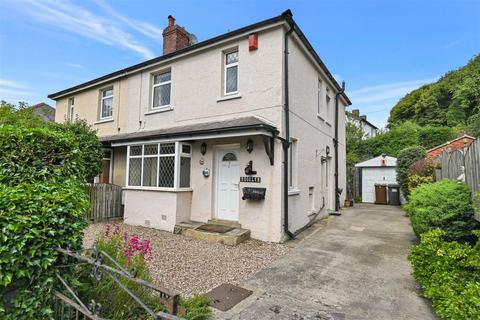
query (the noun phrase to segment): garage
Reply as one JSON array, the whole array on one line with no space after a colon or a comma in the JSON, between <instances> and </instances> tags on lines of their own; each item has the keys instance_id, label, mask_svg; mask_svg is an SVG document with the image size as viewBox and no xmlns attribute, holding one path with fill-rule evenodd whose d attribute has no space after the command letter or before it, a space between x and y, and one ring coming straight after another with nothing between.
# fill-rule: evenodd
<instances>
[{"instance_id":1,"label":"garage","mask_svg":"<svg viewBox=\"0 0 480 320\"><path fill-rule=\"evenodd\" d=\"M368 203L387 204L392 204L397 205L401 203L400 195L396 177L396 163L397 159L386 155L382 155L357 164L355 166L359 171L360 181L360 193L362 198L362 202Z\"/></svg>"}]
</instances>

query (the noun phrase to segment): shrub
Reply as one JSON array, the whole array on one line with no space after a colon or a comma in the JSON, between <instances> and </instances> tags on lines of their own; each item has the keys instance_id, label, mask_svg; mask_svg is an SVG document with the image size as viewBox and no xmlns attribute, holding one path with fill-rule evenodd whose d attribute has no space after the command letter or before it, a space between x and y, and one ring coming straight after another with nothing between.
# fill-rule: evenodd
<instances>
[{"instance_id":1,"label":"shrub","mask_svg":"<svg viewBox=\"0 0 480 320\"><path fill-rule=\"evenodd\" d=\"M415 175L409 175L408 178L408 189L411 191L417 187L424 184L433 183L434 181L433 177L431 176L422 176L414 174Z\"/></svg>"},{"instance_id":2,"label":"shrub","mask_svg":"<svg viewBox=\"0 0 480 320\"><path fill-rule=\"evenodd\" d=\"M444 241L445 231L437 229L423 234L419 245L413 247L409 259L413 266L413 275L422 287L424 296L431 299L435 310L440 317L446 319L478 319L480 312L480 240L477 241L476 247L461 243Z\"/></svg>"},{"instance_id":3,"label":"shrub","mask_svg":"<svg viewBox=\"0 0 480 320\"><path fill-rule=\"evenodd\" d=\"M473 218L473 206L468 185L451 180L443 180L435 183L421 185L412 191L409 202L405 207L407 212L410 217L413 229L418 236L425 232L438 228L444 230L446 239L460 241L470 241L473 237L471 231L479 227L479 223Z\"/></svg>"},{"instance_id":4,"label":"shrub","mask_svg":"<svg viewBox=\"0 0 480 320\"><path fill-rule=\"evenodd\" d=\"M152 250L149 240L143 240L137 235L130 235L122 230L119 225L111 226L106 224L104 232L96 241L96 248L106 253L124 268L130 272L135 273L137 278L152 282L147 263L152 256ZM104 275L98 283L94 281L88 272L81 275L79 289L84 301L94 300L102 304L101 316L105 318L118 319L150 319L150 317L139 304L135 301L108 276ZM180 303L188 312L181 317L197 320L210 319L211 311L208 307L212 301L203 296L195 296L189 299L181 299ZM165 307L161 303L159 298L152 290L121 277L117 277L121 282L155 312L165 311ZM118 268L107 259L103 259L103 263Z\"/></svg>"},{"instance_id":5,"label":"shrub","mask_svg":"<svg viewBox=\"0 0 480 320\"><path fill-rule=\"evenodd\" d=\"M416 161L426 157L426 151L423 147L415 146L413 147L409 147L404 149L399 152L397 159L397 164L396 168L397 176L397 180L404 195L408 197L409 193L408 184L408 168Z\"/></svg>"},{"instance_id":6,"label":"shrub","mask_svg":"<svg viewBox=\"0 0 480 320\"><path fill-rule=\"evenodd\" d=\"M70 180L60 184L54 183L22 183L15 186L0 184L0 225L1 229L0 244L0 285L13 294L8 296L14 300L1 301L7 309L9 315L7 319L21 319L46 318L51 312L49 302L53 279L53 268L57 261L58 255L55 248L69 246L75 249L80 249L82 241L82 231L86 225L83 216L89 205L85 190L81 184Z\"/></svg>"},{"instance_id":7,"label":"shrub","mask_svg":"<svg viewBox=\"0 0 480 320\"><path fill-rule=\"evenodd\" d=\"M101 146L93 131L83 122L62 125L45 122L25 107L21 107L17 110L12 106L2 102L0 108L0 177L0 318L13 319L42 319L51 318L51 292L55 284L54 271L57 266L64 263L64 257L60 258L55 249L61 247L81 248L82 232L86 225L83 216L90 205L85 190L85 181L98 174L101 162Z\"/></svg>"}]
</instances>

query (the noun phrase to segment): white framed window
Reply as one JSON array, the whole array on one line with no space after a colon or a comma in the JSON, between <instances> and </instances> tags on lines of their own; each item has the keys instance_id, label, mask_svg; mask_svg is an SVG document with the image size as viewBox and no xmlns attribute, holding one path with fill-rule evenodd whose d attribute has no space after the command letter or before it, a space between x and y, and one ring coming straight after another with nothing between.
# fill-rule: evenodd
<instances>
[{"instance_id":1,"label":"white framed window","mask_svg":"<svg viewBox=\"0 0 480 320\"><path fill-rule=\"evenodd\" d=\"M166 142L164 143L148 143L128 146L127 177L127 181L126 185L130 187L150 187L169 190L190 188L191 158L192 145L181 142Z\"/></svg>"},{"instance_id":2,"label":"white framed window","mask_svg":"<svg viewBox=\"0 0 480 320\"><path fill-rule=\"evenodd\" d=\"M75 101L74 97L68 99L68 118L71 123L73 123L75 119Z\"/></svg>"},{"instance_id":3,"label":"white framed window","mask_svg":"<svg viewBox=\"0 0 480 320\"><path fill-rule=\"evenodd\" d=\"M317 85L317 116L322 117L323 107L323 83L321 79L319 77Z\"/></svg>"},{"instance_id":4,"label":"white framed window","mask_svg":"<svg viewBox=\"0 0 480 320\"><path fill-rule=\"evenodd\" d=\"M297 139L291 138L290 140L289 157L289 161L288 166L289 164L288 173L288 177L289 189L293 190L298 188L297 187L297 180L296 182L297 176L297 166L296 168L297 162Z\"/></svg>"},{"instance_id":5,"label":"white framed window","mask_svg":"<svg viewBox=\"0 0 480 320\"><path fill-rule=\"evenodd\" d=\"M104 89L100 91L101 95L100 106L100 120L103 120L112 118L113 114L113 89L111 86L110 88Z\"/></svg>"},{"instance_id":6,"label":"white framed window","mask_svg":"<svg viewBox=\"0 0 480 320\"><path fill-rule=\"evenodd\" d=\"M234 94L238 93L238 63L239 59L238 50L233 51L229 51L224 53L224 95Z\"/></svg>"},{"instance_id":7,"label":"white framed window","mask_svg":"<svg viewBox=\"0 0 480 320\"><path fill-rule=\"evenodd\" d=\"M324 119L328 122L330 122L331 118L331 111L332 107L331 105L332 103L331 98L329 94L327 94L326 97L326 119Z\"/></svg>"},{"instance_id":8,"label":"white framed window","mask_svg":"<svg viewBox=\"0 0 480 320\"><path fill-rule=\"evenodd\" d=\"M152 109L156 109L165 108L165 109L170 108L171 92L171 71L167 71L153 75L152 94Z\"/></svg>"}]
</instances>

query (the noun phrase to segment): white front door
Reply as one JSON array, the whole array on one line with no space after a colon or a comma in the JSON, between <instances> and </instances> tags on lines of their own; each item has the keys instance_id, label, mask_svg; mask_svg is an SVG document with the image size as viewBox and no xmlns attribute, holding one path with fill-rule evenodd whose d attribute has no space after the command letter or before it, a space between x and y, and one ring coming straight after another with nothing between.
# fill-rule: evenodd
<instances>
[{"instance_id":1,"label":"white front door","mask_svg":"<svg viewBox=\"0 0 480 320\"><path fill-rule=\"evenodd\" d=\"M239 197L239 187L240 171L237 153L237 150L217 150L217 164L216 203L216 217L220 219L238 221Z\"/></svg>"}]
</instances>

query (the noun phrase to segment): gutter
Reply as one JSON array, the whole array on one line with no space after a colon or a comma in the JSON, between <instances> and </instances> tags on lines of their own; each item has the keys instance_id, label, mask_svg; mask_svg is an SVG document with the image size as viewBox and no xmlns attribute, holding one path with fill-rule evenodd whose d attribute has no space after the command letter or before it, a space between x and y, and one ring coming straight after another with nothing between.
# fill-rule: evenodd
<instances>
[{"instance_id":1,"label":"gutter","mask_svg":"<svg viewBox=\"0 0 480 320\"><path fill-rule=\"evenodd\" d=\"M333 139L335 155L334 154L335 160L335 171L334 175L335 181L335 211L338 212L340 208L340 195L343 190L340 190L338 186L338 169L339 165L338 156L338 125L339 117L338 102L339 96L343 95L345 90L345 81L342 81L342 85L341 89L337 93L335 99L335 128L334 139Z\"/></svg>"}]
</instances>

